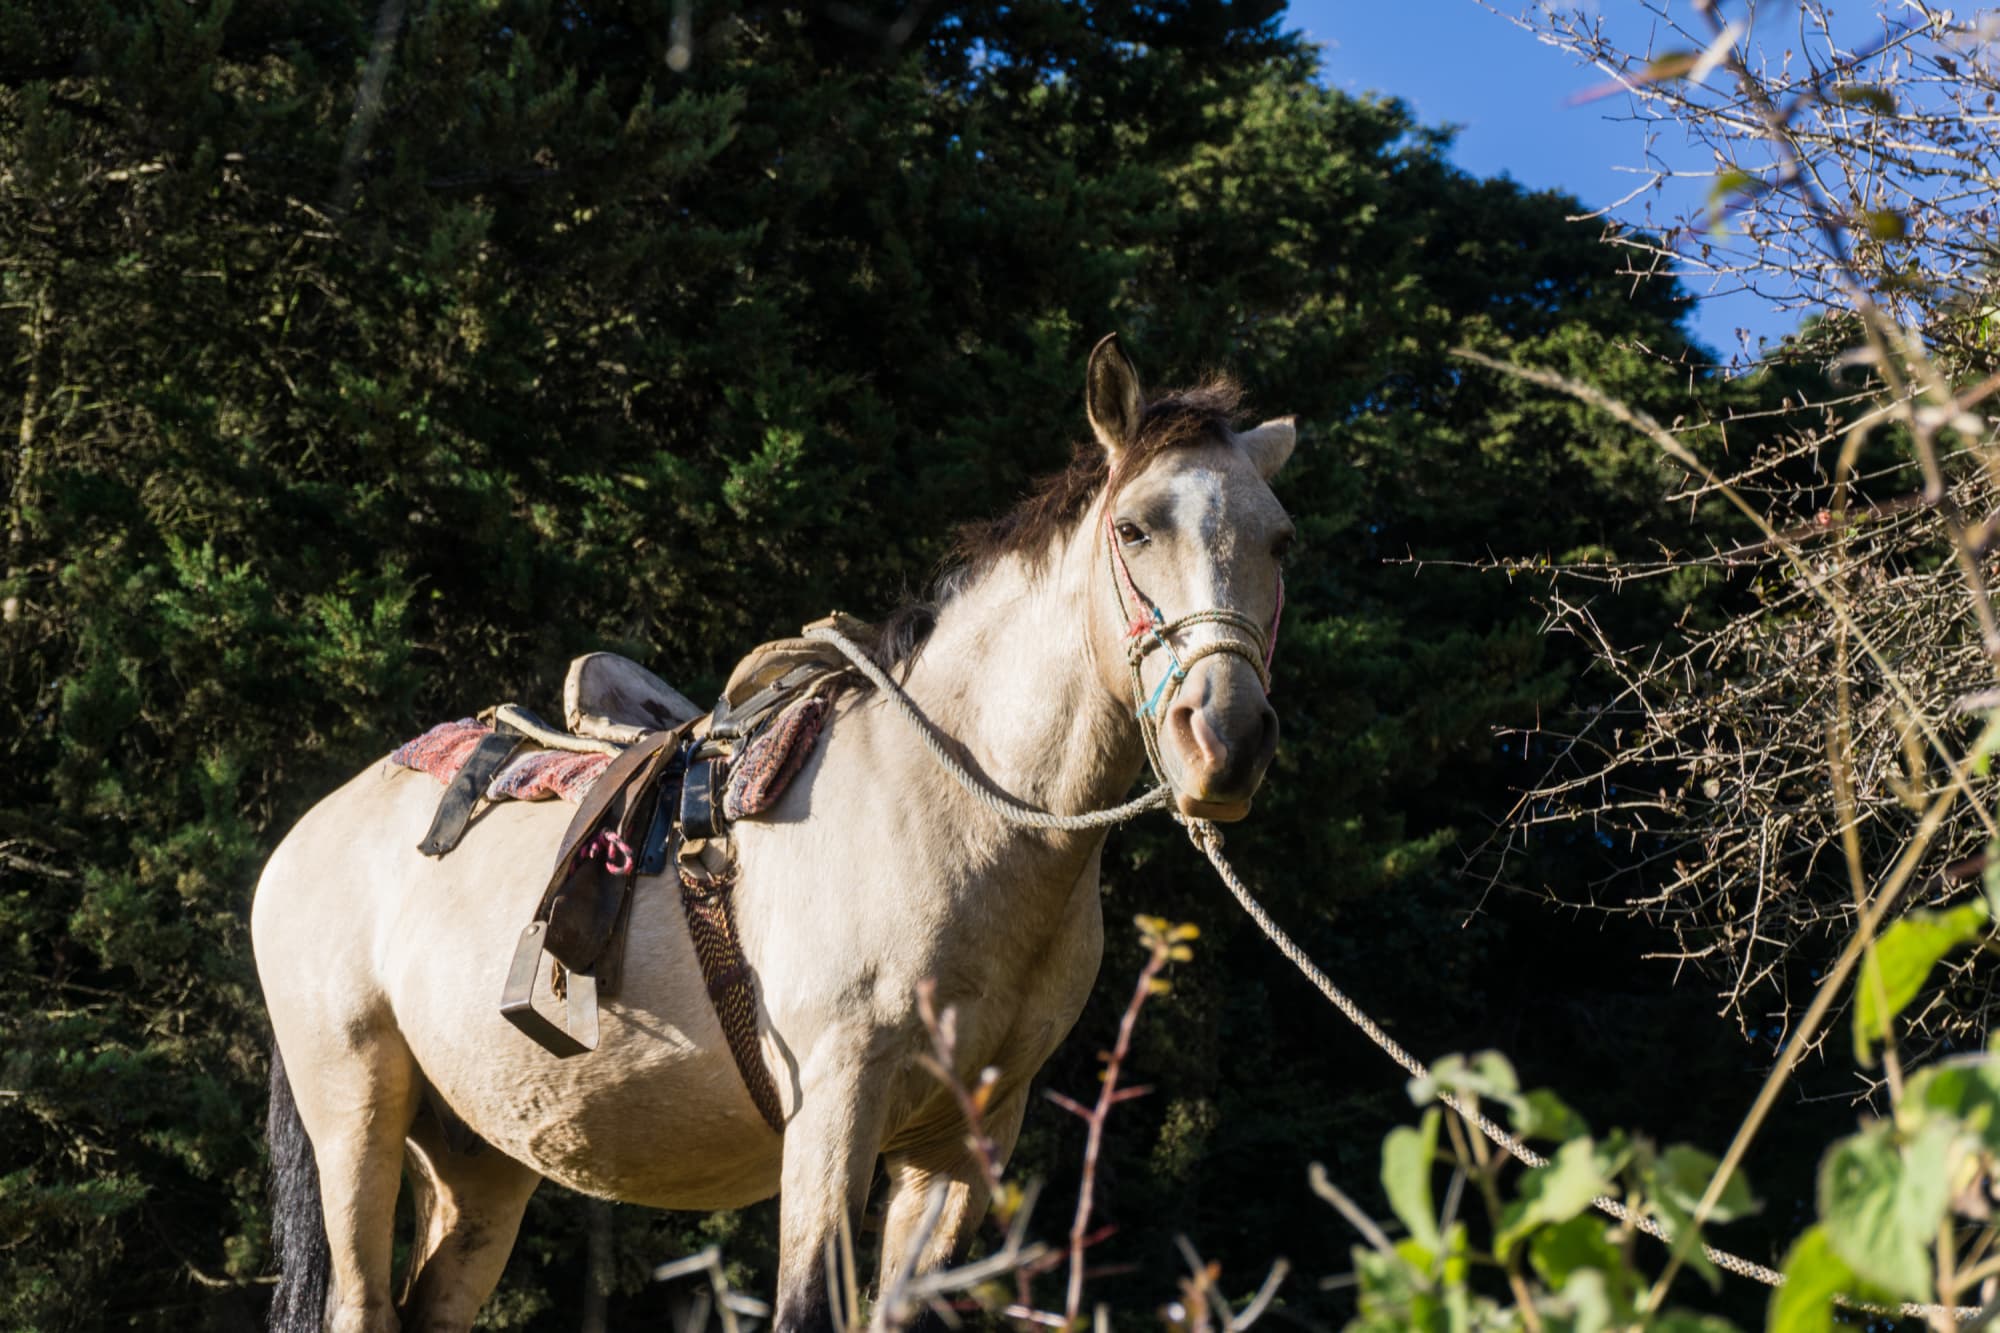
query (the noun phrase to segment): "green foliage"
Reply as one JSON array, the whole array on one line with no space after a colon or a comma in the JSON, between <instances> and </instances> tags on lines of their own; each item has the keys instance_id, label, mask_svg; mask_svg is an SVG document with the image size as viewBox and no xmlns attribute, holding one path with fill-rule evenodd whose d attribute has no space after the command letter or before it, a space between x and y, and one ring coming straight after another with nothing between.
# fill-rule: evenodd
<instances>
[{"instance_id":1,"label":"green foliage","mask_svg":"<svg viewBox=\"0 0 2000 1333\"><path fill-rule=\"evenodd\" d=\"M1429 1079L1411 1081L1410 1096L1421 1105L1444 1094L1456 1098L1465 1111L1428 1109L1420 1130L1394 1129L1383 1145L1383 1176L1394 1210L1410 1235L1395 1245L1353 1250L1360 1316L1346 1326L1350 1333L1395 1329L1462 1331L1540 1328L1592 1333L1634 1326L1646 1306L1650 1281L1634 1260L1632 1224L1609 1222L1592 1210L1597 1198L1616 1197L1635 1217L1659 1217L1673 1233L1690 1224L1694 1198L1706 1187L1715 1162L1679 1144L1657 1153L1648 1142L1617 1132L1599 1138L1550 1091L1522 1095L1511 1063L1491 1051L1439 1061ZM1513 1173L1507 1153L1486 1141L1470 1118L1482 1104L1503 1107L1515 1135L1559 1140L1546 1164ZM1442 1216L1433 1212L1431 1176L1442 1168L1453 1172L1452 1200L1468 1181L1485 1206L1486 1242L1449 1207ZM1727 1321L1671 1310L1651 1315L1650 1328L1728 1330ZM1712 1216L1724 1221L1753 1207L1746 1187L1735 1179ZM1450 1148L1440 1148L1439 1122L1450 1125Z\"/></svg>"},{"instance_id":2,"label":"green foliage","mask_svg":"<svg viewBox=\"0 0 2000 1333\"><path fill-rule=\"evenodd\" d=\"M1874 945L1857 984L1852 1015L1853 1038L1858 1058L1864 1063L1871 1061L1873 1043L1887 1036L1890 1022L1917 996L1935 965L1951 950L1982 935L1991 917L1987 903L1977 900L1946 911L1914 910L1897 919Z\"/></svg>"},{"instance_id":3,"label":"green foliage","mask_svg":"<svg viewBox=\"0 0 2000 1333\"><path fill-rule=\"evenodd\" d=\"M1783 1270L1786 1282L1773 1293L1768 1324L1769 1333L1821 1333L1834 1328L1834 1297L1857 1287L1855 1276L1834 1251L1823 1228L1815 1226L1803 1233L1787 1255Z\"/></svg>"},{"instance_id":4,"label":"green foliage","mask_svg":"<svg viewBox=\"0 0 2000 1333\"><path fill-rule=\"evenodd\" d=\"M1616 1198L1633 1218L1651 1218L1713 1285L1719 1275L1689 1232L1698 1217L1725 1224L1757 1209L1740 1174L1731 1174L1703 1211L1719 1169L1716 1159L1683 1144L1656 1151L1643 1139L1614 1132L1599 1140L1550 1093L1522 1094L1511 1065L1495 1052L1440 1060L1430 1078L1410 1082L1418 1104L1449 1096L1464 1110L1426 1109L1419 1129L1397 1128L1384 1141L1382 1177L1392 1209L1410 1238L1353 1255L1361 1315L1349 1328L1517 1329L1730 1328L1715 1317L1658 1311L1665 1294L1628 1221L1607 1222L1591 1211L1597 1198ZM1930 1065L1904 1080L1892 1072L1890 1113L1831 1143L1820 1160L1815 1221L1792 1242L1765 1317L1769 1333L1818 1333L1835 1328L1837 1307L1882 1314L1905 1302L1947 1307L1963 1305L2000 1269L1991 1201L2000 1178L2000 1038L1987 1052ZM1977 901L1944 911L1910 911L1874 942L1876 973L1857 982L1856 1053L1869 1060L1869 1041L1894 1046L1894 1023L1948 950L1985 932L1988 905ZM1482 1102L1506 1109L1515 1135L1549 1134L1560 1142L1547 1164L1512 1173L1506 1155L1482 1143L1470 1119ZM1462 1220L1433 1212L1432 1172L1441 1165L1473 1184L1488 1207L1487 1253ZM1478 1283L1482 1267L1503 1275L1504 1285ZM1450 1128L1451 1151L1440 1150L1440 1124Z\"/></svg>"}]
</instances>

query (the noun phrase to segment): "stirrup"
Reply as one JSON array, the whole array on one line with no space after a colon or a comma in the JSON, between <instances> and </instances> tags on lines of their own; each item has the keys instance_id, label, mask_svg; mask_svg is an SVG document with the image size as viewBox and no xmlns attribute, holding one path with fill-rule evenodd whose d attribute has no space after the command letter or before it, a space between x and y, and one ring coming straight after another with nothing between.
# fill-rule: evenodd
<instances>
[{"instance_id":1,"label":"stirrup","mask_svg":"<svg viewBox=\"0 0 2000 1333\"><path fill-rule=\"evenodd\" d=\"M523 930L508 973L500 1008L502 1015L533 1040L561 1059L594 1050L599 1043L598 982L593 974L568 971L565 978L565 1022L560 1026L534 1004L537 981L544 971L546 921L533 921Z\"/></svg>"}]
</instances>

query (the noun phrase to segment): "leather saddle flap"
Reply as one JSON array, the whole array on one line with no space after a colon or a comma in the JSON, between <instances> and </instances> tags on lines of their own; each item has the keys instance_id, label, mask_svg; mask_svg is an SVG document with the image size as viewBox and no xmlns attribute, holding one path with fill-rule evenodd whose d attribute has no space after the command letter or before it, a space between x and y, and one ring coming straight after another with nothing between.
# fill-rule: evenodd
<instances>
[{"instance_id":1,"label":"leather saddle flap","mask_svg":"<svg viewBox=\"0 0 2000 1333\"><path fill-rule=\"evenodd\" d=\"M620 755L599 779L573 819L540 914L548 922L543 948L571 971L588 973L596 969L612 943L636 869L635 859L653 818L659 780L675 754L680 730L649 733L645 741ZM625 848L610 852L594 845L600 833L616 833Z\"/></svg>"}]
</instances>

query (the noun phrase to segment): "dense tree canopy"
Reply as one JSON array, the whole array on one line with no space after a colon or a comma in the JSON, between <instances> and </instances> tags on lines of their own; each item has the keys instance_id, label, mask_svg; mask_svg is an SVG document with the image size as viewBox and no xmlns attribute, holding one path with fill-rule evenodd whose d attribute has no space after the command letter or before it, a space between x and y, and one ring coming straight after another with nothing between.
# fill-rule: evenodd
<instances>
[{"instance_id":1,"label":"dense tree canopy","mask_svg":"<svg viewBox=\"0 0 2000 1333\"><path fill-rule=\"evenodd\" d=\"M1738 1061L1717 1035L1661 1030L1676 1001L1631 978L1625 941L1557 983L1535 965L1574 937L1517 905L1479 915L1452 848L1478 836L1519 778L1490 729L1566 705L1582 688L1512 586L1401 560L1632 550L1659 530L1662 475L1643 443L1614 425L1449 361L1454 344L1498 348L1587 377L1671 419L1726 391L1704 383L1667 284L1633 285L1566 200L1464 175L1402 105L1326 91L1276 3L970 3L929 12L915 30L895 3L800 9L644 0L436 0L423 6L316 0L44 0L0 13L0 400L8 426L0 866L0 1324L36 1328L219 1326L254 1315L268 1264L259 1143L266 1035L247 945L246 906L262 858L294 817L347 774L430 722L503 698L547 701L570 654L624 650L701 696L745 648L837 606L877 615L927 583L954 537L1064 460L1081 431L1081 354L1115 328L1157 383L1230 369L1264 413L1297 412L1305 441L1279 489L1302 527L1277 671L1284 749L1256 815L1231 844L1281 916L1421 1044L1507 1042L1590 1075L1624 1058L1604 1028L1690 1047L1676 1077L1726 1079ZM1316 1274L1342 1268L1347 1241L1305 1193L1305 1161L1326 1156L1364 1190L1397 1083L1262 949L1167 827L1113 836L1104 991L1048 1078L1081 1088L1136 960L1121 923L1136 910L1201 921L1210 935L1143 1035L1137 1067L1161 1092L1117 1121L1106 1203L1135 1299L1158 1299L1183 1230L1246 1281L1281 1248ZM566 1327L583 1279L581 1206L548 1190L532 1214L493 1317L502 1326ZM708 1233L757 1281L768 1218L675 1218L616 1211L617 1309L659 1310L648 1267ZM1062 1185L1076 1152L1071 1126L1031 1114L1021 1165ZM1641 1120L1658 1069L1630 1074L1610 1110Z\"/></svg>"}]
</instances>

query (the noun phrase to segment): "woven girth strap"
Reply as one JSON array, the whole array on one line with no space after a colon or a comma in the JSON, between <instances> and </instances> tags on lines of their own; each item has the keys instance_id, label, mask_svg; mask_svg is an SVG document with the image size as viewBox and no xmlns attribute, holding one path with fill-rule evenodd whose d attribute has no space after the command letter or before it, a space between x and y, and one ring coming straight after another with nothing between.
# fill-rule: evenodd
<instances>
[{"instance_id":1,"label":"woven girth strap","mask_svg":"<svg viewBox=\"0 0 2000 1333\"><path fill-rule=\"evenodd\" d=\"M704 882L683 868L681 898L691 938L708 993L741 1076L759 1113L774 1131L783 1134L785 1125L780 1097L758 1043L758 1004L753 979L736 934L731 901L734 873Z\"/></svg>"}]
</instances>

